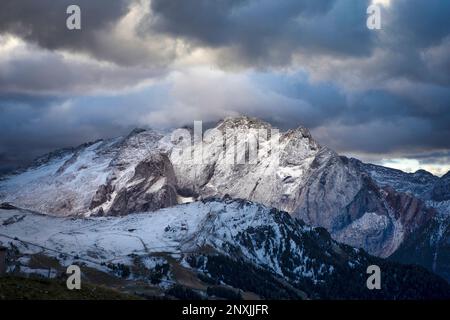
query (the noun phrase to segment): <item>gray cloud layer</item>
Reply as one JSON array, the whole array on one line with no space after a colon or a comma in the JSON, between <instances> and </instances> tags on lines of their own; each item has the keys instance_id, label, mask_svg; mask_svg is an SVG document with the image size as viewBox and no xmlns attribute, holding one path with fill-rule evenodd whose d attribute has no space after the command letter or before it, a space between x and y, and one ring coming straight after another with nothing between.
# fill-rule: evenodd
<instances>
[{"instance_id":1,"label":"gray cloud layer","mask_svg":"<svg viewBox=\"0 0 450 320\"><path fill-rule=\"evenodd\" d=\"M301 124L310 127L321 142L343 152L377 154L381 157L402 153L408 156L432 154L426 158L435 161L450 148L450 2L443 0L394 0L382 12L382 31L371 31L366 28L366 10L370 0L227 0L173 0L65 1L3 0L0 6L0 118L2 137L0 141L0 162L4 167L20 163L42 152L100 137L122 134L134 126L173 126L196 119L215 120L226 115L244 113L265 118L285 128ZM74 2L82 7L82 32L70 32L65 27L65 8ZM11 51L1 49L11 34L24 40ZM203 50L203 56L190 63L182 62L197 50ZM95 96L104 93L118 97L99 100ZM136 99L129 91L141 91L145 98ZM207 72L208 68L226 70ZM89 112L82 104L89 104Z\"/></svg>"},{"instance_id":2,"label":"gray cloud layer","mask_svg":"<svg viewBox=\"0 0 450 320\"><path fill-rule=\"evenodd\" d=\"M273 65L289 65L295 51L302 50L311 53L323 53L355 56L368 53L371 49L374 36L365 26L367 8L369 1L328 0L320 1L309 0L301 1L296 0L278 1L265 0L259 1L236 0L222 1L197 0L191 1L168 0L153 0L152 11L156 17L151 24L143 24L148 28L152 28L170 35L185 38L195 44L224 49L222 57L229 64L256 65L260 67L267 67Z\"/></svg>"},{"instance_id":3,"label":"gray cloud layer","mask_svg":"<svg viewBox=\"0 0 450 320\"><path fill-rule=\"evenodd\" d=\"M79 0L75 1L67 0L42 0L38 1L32 0L3 0L1 4L0 17L0 31L7 32L15 34L25 39L36 43L45 48L52 49L64 49L89 52L101 58L105 55L105 51L99 46L98 39L102 36L107 36L108 29L120 19L128 11L128 0L122 0L113 1L103 0L96 1L84 0ZM65 27L67 18L66 9L70 4L78 4L82 9L82 26L83 30L78 32L71 32Z\"/></svg>"}]
</instances>

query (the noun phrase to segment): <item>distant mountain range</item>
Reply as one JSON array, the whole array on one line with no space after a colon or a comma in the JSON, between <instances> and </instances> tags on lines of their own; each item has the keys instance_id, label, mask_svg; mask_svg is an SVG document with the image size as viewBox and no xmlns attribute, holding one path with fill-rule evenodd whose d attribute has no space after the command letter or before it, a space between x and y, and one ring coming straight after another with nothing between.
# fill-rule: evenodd
<instances>
[{"instance_id":1,"label":"distant mountain range","mask_svg":"<svg viewBox=\"0 0 450 320\"><path fill-rule=\"evenodd\" d=\"M183 222L188 229L175 231L177 247L195 248L196 255L183 255L178 260L185 268L212 276L214 283L224 283L234 288L255 292L255 287L245 287L238 279L226 276L233 270L218 270L216 264L208 265L209 261L234 259L234 263L246 263L244 269L251 273L255 267L264 269L272 284L284 292L282 297L336 298L364 296L369 290L360 287L337 294L336 286L347 277L365 286L357 277L365 277L364 266L375 261L395 273L415 281L435 281L440 295L445 295L448 284L418 268L404 266L396 263L419 264L450 281L450 173L440 178L422 170L410 174L344 157L314 141L308 130L302 127L260 140L259 130L272 132L275 128L262 120L246 117L224 119L216 125L202 144L184 144L166 134L150 130L135 130L127 136L109 140L102 140L54 152L36 160L32 166L3 177L0 181L0 202L9 203L18 209L0 211L3 222L0 232L41 241L63 252L68 251L73 238L49 239L50 231L77 233L78 224L101 226L101 234L124 223L139 231L143 222L151 234L168 237L172 221L182 229ZM257 141L258 151L267 151L276 142L278 158L274 161L273 152L265 152L252 163L246 163L250 151L238 152L231 164L227 144L233 141L237 150L245 150L250 140ZM390 278L391 295L384 290L378 297L399 298L410 289L404 297L429 297L430 293L407 284L401 291L401 284L396 283ZM102 256L102 250L106 250L105 259L112 256L115 248L105 248L105 244L88 235L75 255L84 255L97 250L96 256ZM42 224L40 236L36 238L23 230ZM146 247L158 243L154 238L144 238ZM192 163L192 155L200 154L202 161ZM83 218L73 223L59 217ZM131 243L125 254L135 254ZM218 255L205 254L208 246ZM28 211L38 212L49 216L35 216ZM151 224L156 215L160 225ZM14 222L6 225L4 216ZM261 297L269 297L266 293L258 292ZM377 297L373 292L366 297ZM14 221L24 215L23 221ZM120 242L122 235L112 243Z\"/></svg>"}]
</instances>

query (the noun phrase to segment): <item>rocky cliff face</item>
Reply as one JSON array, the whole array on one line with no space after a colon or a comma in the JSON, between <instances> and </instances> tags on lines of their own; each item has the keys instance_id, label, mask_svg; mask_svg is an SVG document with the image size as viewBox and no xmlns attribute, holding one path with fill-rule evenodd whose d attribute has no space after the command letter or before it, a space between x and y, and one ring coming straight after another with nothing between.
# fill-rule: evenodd
<instances>
[{"instance_id":1,"label":"rocky cliff face","mask_svg":"<svg viewBox=\"0 0 450 320\"><path fill-rule=\"evenodd\" d=\"M177 204L176 180L171 163L165 154L155 153L148 156L135 167L134 174L124 187L116 190L115 180L114 177L109 177L106 184L101 184L93 198L89 209L94 210L98 209L97 215L124 215L133 212L153 211L162 208L168 207Z\"/></svg>"},{"instance_id":2,"label":"rocky cliff face","mask_svg":"<svg viewBox=\"0 0 450 320\"><path fill-rule=\"evenodd\" d=\"M289 131L279 136L271 136L272 127L268 124L257 119L245 118L234 118L225 120L218 124L215 132L208 136L203 145L188 146L182 153L171 153L171 158L178 181L179 186L184 192L203 197L228 195L232 197L248 199L281 209L292 213L297 206L299 189L306 178L312 162L320 149L319 145L312 139L308 131L303 128ZM249 140L258 141L258 157L253 163L249 163L248 158L247 144ZM203 154L201 163L192 158L191 154ZM262 132L251 131L260 129ZM261 137L265 133L267 137Z\"/></svg>"},{"instance_id":3,"label":"rocky cliff face","mask_svg":"<svg viewBox=\"0 0 450 320\"><path fill-rule=\"evenodd\" d=\"M407 236L396 251L391 255L391 259L402 262L421 265L438 274L450 281L449 259L450 255L449 245L450 241L450 201L447 193L450 188L449 173L440 178L422 170L412 173L407 173L397 170L369 164L365 164L355 159L350 160L371 176L378 184L387 188L406 193L406 202L401 198L395 197L389 202L398 203L396 212L400 212L402 208L407 208L412 213L424 205L436 211L431 219L424 219L430 214L415 214L421 218L416 223L416 219L410 219L410 214L404 215L404 225L412 225L413 229L409 231ZM413 228L416 224L419 228ZM423 202L416 200L420 198Z\"/></svg>"},{"instance_id":4,"label":"rocky cliff face","mask_svg":"<svg viewBox=\"0 0 450 320\"><path fill-rule=\"evenodd\" d=\"M390 258L392 260L407 263L421 265L441 276L450 282L450 216L439 216L423 226L404 241L399 248Z\"/></svg>"},{"instance_id":5,"label":"rocky cliff face","mask_svg":"<svg viewBox=\"0 0 450 320\"><path fill-rule=\"evenodd\" d=\"M427 208L424 203L408 194L396 192L393 188L387 187L380 189L371 182L368 188L363 188L348 207L344 210L349 216L358 217L354 219L348 218L349 223L342 229L336 232L335 237L337 240L357 247L363 245L362 247L371 252L380 256L388 257L397 250L401 243L407 239L419 228L430 222L436 214L435 210ZM365 212L358 216L355 212Z\"/></svg>"},{"instance_id":6,"label":"rocky cliff face","mask_svg":"<svg viewBox=\"0 0 450 320\"><path fill-rule=\"evenodd\" d=\"M218 124L216 134L224 139L209 139L202 145L188 146L184 153L172 153L171 158L179 185L185 193L201 197L229 195L234 198L244 198L286 211L312 225L326 228L338 240L357 247L362 247L371 253L380 256L388 256L396 250L405 237L432 217L434 212L425 208L422 202L410 196L398 194L392 189L381 189L359 164L339 155L314 141L307 129L301 127L261 141L258 145L261 155L255 163L241 161L237 152L235 162L230 164L227 160L229 149L227 145L228 141L234 143L237 150L245 150L246 140L240 137L246 133L250 140L260 138L251 130L258 129L269 131L274 129L269 124L256 119L244 117L227 119ZM265 151L273 146L277 142L278 159ZM191 162L192 154L203 153L202 163Z\"/></svg>"}]
</instances>

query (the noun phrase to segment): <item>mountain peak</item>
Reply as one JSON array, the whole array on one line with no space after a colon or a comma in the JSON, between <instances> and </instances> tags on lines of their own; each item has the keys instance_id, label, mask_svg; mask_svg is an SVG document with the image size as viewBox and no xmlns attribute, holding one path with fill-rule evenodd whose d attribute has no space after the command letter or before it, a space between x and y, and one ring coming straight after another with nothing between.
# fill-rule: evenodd
<instances>
[{"instance_id":1,"label":"mountain peak","mask_svg":"<svg viewBox=\"0 0 450 320\"><path fill-rule=\"evenodd\" d=\"M434 176L433 174L423 169L420 169L416 171L415 170L414 175L430 176Z\"/></svg>"},{"instance_id":2,"label":"mountain peak","mask_svg":"<svg viewBox=\"0 0 450 320\"><path fill-rule=\"evenodd\" d=\"M128 135L128 137L130 137L141 133L147 131L146 129L142 128L134 128Z\"/></svg>"},{"instance_id":3,"label":"mountain peak","mask_svg":"<svg viewBox=\"0 0 450 320\"><path fill-rule=\"evenodd\" d=\"M234 117L227 117L219 122L217 126L217 128L227 128L234 129L238 128L259 129L264 128L269 129L273 127L269 124L269 123L257 118L242 115Z\"/></svg>"},{"instance_id":4,"label":"mountain peak","mask_svg":"<svg viewBox=\"0 0 450 320\"><path fill-rule=\"evenodd\" d=\"M152 143L156 141L161 139L163 136L163 134L157 131L150 128L146 129L140 128L134 128L129 134L122 139L122 145L124 144L126 145L132 143L130 144L140 143L144 145L146 144L144 143Z\"/></svg>"},{"instance_id":5,"label":"mountain peak","mask_svg":"<svg viewBox=\"0 0 450 320\"><path fill-rule=\"evenodd\" d=\"M450 178L450 169L448 172L441 177L441 179L445 179Z\"/></svg>"},{"instance_id":6,"label":"mountain peak","mask_svg":"<svg viewBox=\"0 0 450 320\"><path fill-rule=\"evenodd\" d=\"M297 136L303 138L313 139L311 134L309 130L306 128L302 126L300 126L294 129L290 129L284 133L284 136L289 137L293 136Z\"/></svg>"}]
</instances>

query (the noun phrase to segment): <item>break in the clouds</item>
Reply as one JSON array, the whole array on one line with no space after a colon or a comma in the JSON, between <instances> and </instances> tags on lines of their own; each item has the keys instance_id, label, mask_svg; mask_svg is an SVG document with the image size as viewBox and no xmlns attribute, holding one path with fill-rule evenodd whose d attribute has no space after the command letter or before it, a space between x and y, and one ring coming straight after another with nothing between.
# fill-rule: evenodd
<instances>
[{"instance_id":1,"label":"break in the clouds","mask_svg":"<svg viewBox=\"0 0 450 320\"><path fill-rule=\"evenodd\" d=\"M265 119L283 128L306 125L320 142L346 154L359 156L365 160L413 170L423 167L441 175L449 167L450 126L450 2L443 0L394 0L388 1L342 0L219 0L171 0L65 1L3 0L0 5L0 170L23 164L41 153L99 138L122 135L136 126L166 128L190 123L194 120L214 121L229 115L247 114ZM366 28L366 8L373 2L382 3L382 30L373 31ZM79 4L82 12L82 31L70 31L65 27L66 9L69 4Z\"/></svg>"}]
</instances>

